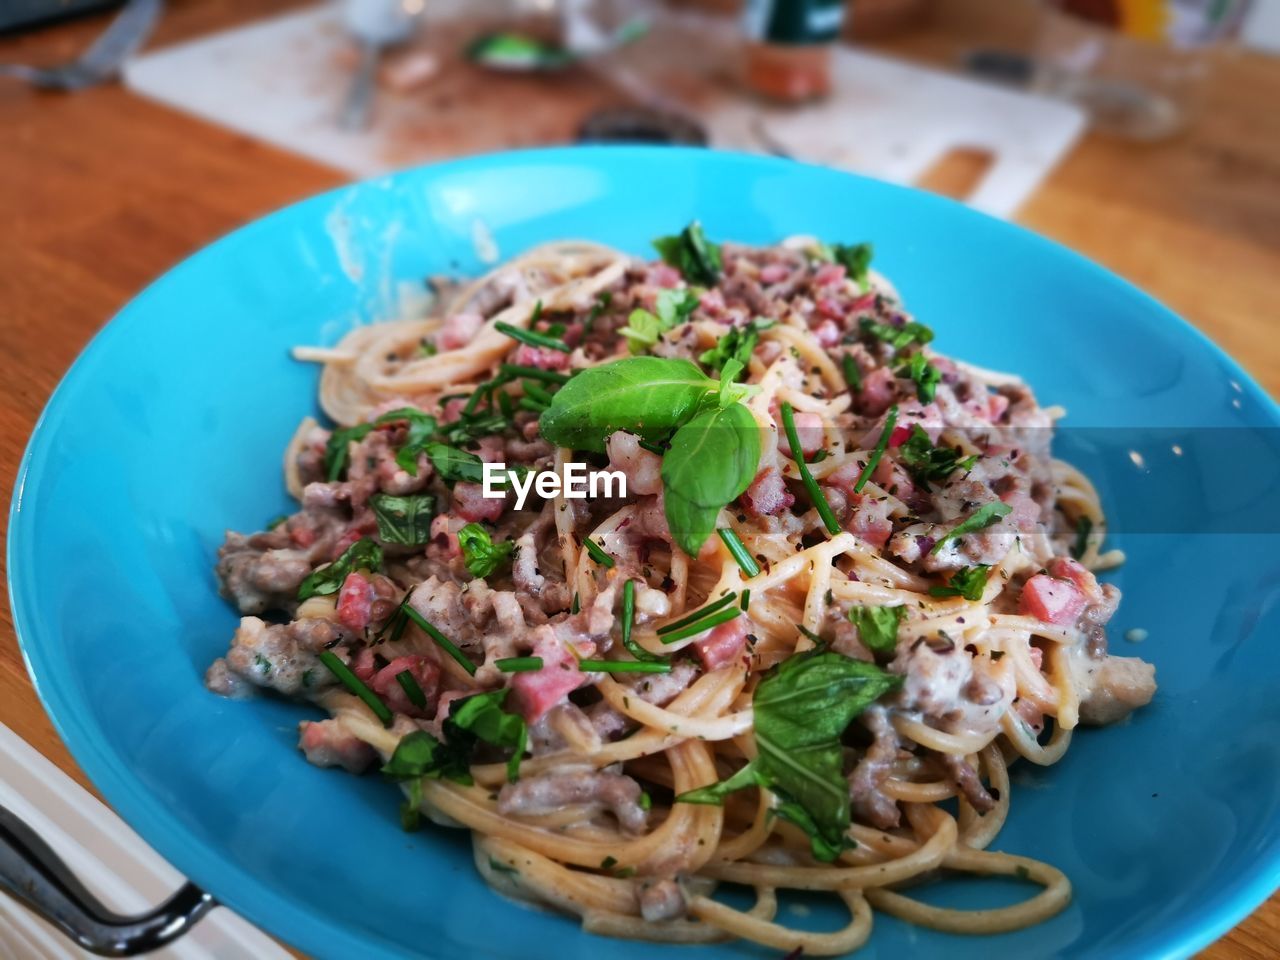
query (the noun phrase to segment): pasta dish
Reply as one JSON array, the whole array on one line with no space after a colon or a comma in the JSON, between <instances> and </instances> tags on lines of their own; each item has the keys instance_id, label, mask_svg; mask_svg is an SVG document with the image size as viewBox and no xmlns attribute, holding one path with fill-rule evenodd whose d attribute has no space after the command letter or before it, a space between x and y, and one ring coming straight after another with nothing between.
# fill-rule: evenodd
<instances>
[{"instance_id":1,"label":"pasta dish","mask_svg":"<svg viewBox=\"0 0 1280 960\"><path fill-rule=\"evenodd\" d=\"M654 262L589 242L554 242L529 251L464 286L437 280L431 317L359 325L332 348L297 348L296 358L321 365L320 405L334 427L305 419L284 454L284 480L299 509L251 536L229 531L216 563L222 591L243 616L227 653L207 670L208 688L230 697L265 691L318 705L329 719L301 722L299 747L311 763L379 774L402 789L405 830L430 822L471 830L477 870L500 893L571 914L595 934L688 944L742 938L782 950L832 956L866 942L876 910L944 932L995 933L1041 922L1069 903L1070 881L1053 865L991 848L1010 810L1010 764L1050 765L1063 756L1078 725L1116 722L1154 695L1154 669L1142 660L1108 654L1107 628L1120 592L1094 575L1123 558L1103 548L1107 525L1091 482L1050 453L1057 408L1041 407L1025 382L935 352L932 328L910 317L893 285L870 267L872 247L795 236L769 248L712 242L696 223L657 241ZM911 887L941 875L1000 875L1027 882L1028 897L1013 906L964 912L917 899ZM849 922L830 933L788 927L777 904L781 890L811 891L843 900ZM572 469L616 481L573 495ZM721 895L735 886L754 894L749 906Z\"/></svg>"}]
</instances>

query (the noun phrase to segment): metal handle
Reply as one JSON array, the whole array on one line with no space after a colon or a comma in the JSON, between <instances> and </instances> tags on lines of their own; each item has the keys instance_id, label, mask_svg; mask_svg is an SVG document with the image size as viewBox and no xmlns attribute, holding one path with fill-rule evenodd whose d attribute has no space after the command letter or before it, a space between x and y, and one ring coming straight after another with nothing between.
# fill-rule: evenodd
<instances>
[{"instance_id":1,"label":"metal handle","mask_svg":"<svg viewBox=\"0 0 1280 960\"><path fill-rule=\"evenodd\" d=\"M104 956L133 956L154 950L184 934L217 903L212 896L188 882L169 899L151 911L135 916L121 916L108 909L79 881L52 848L14 814L0 806L0 890L9 894L46 919L85 950Z\"/></svg>"}]
</instances>

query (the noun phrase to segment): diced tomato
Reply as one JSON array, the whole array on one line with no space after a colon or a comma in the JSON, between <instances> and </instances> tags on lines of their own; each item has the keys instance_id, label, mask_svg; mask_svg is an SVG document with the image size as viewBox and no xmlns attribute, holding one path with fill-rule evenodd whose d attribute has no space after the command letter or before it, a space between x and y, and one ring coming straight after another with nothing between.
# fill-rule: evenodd
<instances>
[{"instance_id":1,"label":"diced tomato","mask_svg":"<svg viewBox=\"0 0 1280 960\"><path fill-rule=\"evenodd\" d=\"M694 643L693 647L705 670L712 671L738 661L746 647L747 629L747 619L741 615L714 628L707 637Z\"/></svg>"},{"instance_id":2,"label":"diced tomato","mask_svg":"<svg viewBox=\"0 0 1280 960\"><path fill-rule=\"evenodd\" d=\"M910 436L912 432L912 425L908 424L895 424L894 428L891 433L888 445L890 449L896 448L902 445Z\"/></svg>"},{"instance_id":3,"label":"diced tomato","mask_svg":"<svg viewBox=\"0 0 1280 960\"><path fill-rule=\"evenodd\" d=\"M843 264L825 263L814 274L814 284L820 286L836 285L844 281L846 274L846 269Z\"/></svg>"},{"instance_id":4,"label":"diced tomato","mask_svg":"<svg viewBox=\"0 0 1280 960\"><path fill-rule=\"evenodd\" d=\"M434 715L441 669L435 662L423 656L402 656L392 660L371 679L370 686L394 712L406 714L417 717L430 717ZM419 707L411 701L397 677L407 670L417 683L427 701L425 707Z\"/></svg>"},{"instance_id":5,"label":"diced tomato","mask_svg":"<svg viewBox=\"0 0 1280 960\"><path fill-rule=\"evenodd\" d=\"M485 497L482 485L468 482L458 482L453 489L454 507L458 515L469 521L497 520L506 508L506 499Z\"/></svg>"},{"instance_id":6,"label":"diced tomato","mask_svg":"<svg viewBox=\"0 0 1280 960\"><path fill-rule=\"evenodd\" d=\"M822 447L825 436L823 419L819 414L806 411L799 411L794 413L794 423L802 454L806 457L812 456L819 451ZM780 438L790 456L794 458L797 454L792 448L784 430Z\"/></svg>"},{"instance_id":7,"label":"diced tomato","mask_svg":"<svg viewBox=\"0 0 1280 960\"><path fill-rule=\"evenodd\" d=\"M543 666L540 670L515 673L511 682L510 705L530 723L535 722L585 681L586 677L578 668L576 658L552 632L547 632L534 645L534 655L542 658Z\"/></svg>"},{"instance_id":8,"label":"diced tomato","mask_svg":"<svg viewBox=\"0 0 1280 960\"><path fill-rule=\"evenodd\" d=\"M1066 557L1058 557L1053 560L1049 567L1049 574L1057 579L1069 581L1075 585L1090 601L1097 602L1102 599L1102 592L1099 586L1095 575L1074 559Z\"/></svg>"},{"instance_id":9,"label":"diced tomato","mask_svg":"<svg viewBox=\"0 0 1280 960\"><path fill-rule=\"evenodd\" d=\"M1074 584L1066 580L1060 580L1043 574L1039 574L1030 578L1023 587L1020 600L1020 612L1048 623L1063 625L1074 624L1086 606L1086 597Z\"/></svg>"},{"instance_id":10,"label":"diced tomato","mask_svg":"<svg viewBox=\"0 0 1280 960\"><path fill-rule=\"evenodd\" d=\"M748 513L758 517L780 514L794 503L794 495L787 490L781 473L775 467L770 467L758 474L741 498Z\"/></svg>"},{"instance_id":11,"label":"diced tomato","mask_svg":"<svg viewBox=\"0 0 1280 960\"><path fill-rule=\"evenodd\" d=\"M337 603L337 615L340 622L351 629L359 631L367 627L371 616L372 606L375 596L373 587L369 580L360 574L352 571L345 579L339 591Z\"/></svg>"}]
</instances>

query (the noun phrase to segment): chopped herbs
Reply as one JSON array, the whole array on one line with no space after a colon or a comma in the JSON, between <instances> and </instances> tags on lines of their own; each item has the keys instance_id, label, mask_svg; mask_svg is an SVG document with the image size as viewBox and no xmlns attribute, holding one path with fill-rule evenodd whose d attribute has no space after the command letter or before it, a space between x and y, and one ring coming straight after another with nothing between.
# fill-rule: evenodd
<instances>
[{"instance_id":1,"label":"chopped herbs","mask_svg":"<svg viewBox=\"0 0 1280 960\"><path fill-rule=\"evenodd\" d=\"M665 658L651 653L634 640L632 636L635 608L635 582L629 578L623 583L622 604L621 639L624 648L638 661L647 662L663 662Z\"/></svg>"},{"instance_id":2,"label":"chopped herbs","mask_svg":"<svg viewBox=\"0 0 1280 960\"><path fill-rule=\"evenodd\" d=\"M694 623L732 604L738 597L737 592L731 592L675 621L658 628L656 632L660 635L669 633Z\"/></svg>"},{"instance_id":3,"label":"chopped herbs","mask_svg":"<svg viewBox=\"0 0 1280 960\"><path fill-rule=\"evenodd\" d=\"M508 381L523 378L539 380L554 384L563 385L569 381L569 375L555 371L530 366L502 363L498 370Z\"/></svg>"},{"instance_id":4,"label":"chopped herbs","mask_svg":"<svg viewBox=\"0 0 1280 960\"><path fill-rule=\"evenodd\" d=\"M900 350L912 344L926 344L933 340L933 331L925 325L912 321L906 322L899 327L865 318L860 321L860 332L887 343L896 350Z\"/></svg>"},{"instance_id":5,"label":"chopped herbs","mask_svg":"<svg viewBox=\"0 0 1280 960\"><path fill-rule=\"evenodd\" d=\"M518 874L519 871L512 865L499 861L492 857L489 857L488 863L491 870L502 873L509 874Z\"/></svg>"},{"instance_id":6,"label":"chopped herbs","mask_svg":"<svg viewBox=\"0 0 1280 960\"><path fill-rule=\"evenodd\" d=\"M433 625L428 622L419 612L409 605L407 601L402 605L402 609L407 617L411 620L471 675L475 675L477 668L454 643L447 638Z\"/></svg>"},{"instance_id":7,"label":"chopped herbs","mask_svg":"<svg viewBox=\"0 0 1280 960\"><path fill-rule=\"evenodd\" d=\"M792 655L761 680L753 695L754 727L757 756L725 781L678 795L676 801L720 805L730 792L753 786L769 788L780 799L775 813L809 835L813 857L825 862L835 861L852 842L847 836L851 821L849 789L845 777L841 737L852 720L881 696L897 688L904 680L870 663L853 659L832 651L818 650Z\"/></svg>"},{"instance_id":8,"label":"chopped herbs","mask_svg":"<svg viewBox=\"0 0 1280 960\"><path fill-rule=\"evenodd\" d=\"M533 656L503 658L495 661L495 665L499 671L507 673L538 671L543 668L544 662L541 657Z\"/></svg>"},{"instance_id":9,"label":"chopped herbs","mask_svg":"<svg viewBox=\"0 0 1280 960\"><path fill-rule=\"evenodd\" d=\"M655 302L656 314L641 308L634 309L628 317L628 324L617 331L627 338L629 350L633 354L643 353L656 344L663 333L686 322L689 316L699 303L698 297L691 290L687 289L665 289L658 294Z\"/></svg>"},{"instance_id":10,"label":"chopped herbs","mask_svg":"<svg viewBox=\"0 0 1280 960\"><path fill-rule=\"evenodd\" d=\"M396 679L411 703L416 707L423 708L427 707L427 699L421 687L409 669L405 669L396 675Z\"/></svg>"},{"instance_id":11,"label":"chopped herbs","mask_svg":"<svg viewBox=\"0 0 1280 960\"><path fill-rule=\"evenodd\" d=\"M437 432L437 422L435 418L413 407L405 407L384 414L377 419L376 425L384 425L402 421L406 423L407 429L406 439L397 451L396 458L397 465L412 476L418 476L418 459Z\"/></svg>"},{"instance_id":12,"label":"chopped herbs","mask_svg":"<svg viewBox=\"0 0 1280 960\"><path fill-rule=\"evenodd\" d=\"M941 373L938 368L930 364L923 353L917 352L911 356L909 361L896 371L897 376L910 379L916 384L917 392L917 399L922 403L930 403L935 399L937 385L941 382Z\"/></svg>"},{"instance_id":13,"label":"chopped herbs","mask_svg":"<svg viewBox=\"0 0 1280 960\"><path fill-rule=\"evenodd\" d=\"M880 606L876 607L852 607L848 613L848 618L858 629L860 641L875 654L890 654L896 649L898 629L906 608L902 606Z\"/></svg>"},{"instance_id":14,"label":"chopped herbs","mask_svg":"<svg viewBox=\"0 0 1280 960\"><path fill-rule=\"evenodd\" d=\"M757 576L760 572L759 566L735 531L729 528L720 528L716 531L720 538L743 572L749 578Z\"/></svg>"},{"instance_id":15,"label":"chopped herbs","mask_svg":"<svg viewBox=\"0 0 1280 960\"><path fill-rule=\"evenodd\" d=\"M606 568L613 568L615 565L615 559L594 541L588 537L584 539L584 547L594 562Z\"/></svg>"},{"instance_id":16,"label":"chopped herbs","mask_svg":"<svg viewBox=\"0 0 1280 960\"><path fill-rule=\"evenodd\" d=\"M868 290L869 280L869 266L875 252L871 243L861 243L848 245L836 243L830 246L833 261L845 266L847 276L855 281L863 291Z\"/></svg>"},{"instance_id":17,"label":"chopped herbs","mask_svg":"<svg viewBox=\"0 0 1280 960\"><path fill-rule=\"evenodd\" d=\"M381 548L370 538L362 538L347 549L332 563L311 573L300 583L297 598L302 601L314 596L325 596L337 593L348 575L357 570L377 571L381 566L383 557Z\"/></svg>"},{"instance_id":18,"label":"chopped herbs","mask_svg":"<svg viewBox=\"0 0 1280 960\"><path fill-rule=\"evenodd\" d=\"M791 404L784 402L780 409L784 428L793 457L805 488L825 527L831 535L841 532L841 527L822 490L810 471L804 457L794 420L794 413Z\"/></svg>"},{"instance_id":19,"label":"chopped herbs","mask_svg":"<svg viewBox=\"0 0 1280 960\"><path fill-rule=\"evenodd\" d=\"M851 354L846 353L841 357L842 371L849 390L856 393L861 391L862 387L862 378L860 370L854 358Z\"/></svg>"},{"instance_id":20,"label":"chopped herbs","mask_svg":"<svg viewBox=\"0 0 1280 960\"><path fill-rule=\"evenodd\" d=\"M749 610L750 598L750 589L743 589L740 600L739 607L743 612L747 612Z\"/></svg>"},{"instance_id":21,"label":"chopped herbs","mask_svg":"<svg viewBox=\"0 0 1280 960\"><path fill-rule=\"evenodd\" d=\"M737 360L744 370L748 365L758 342L760 333L776 324L774 320L756 317L745 325L732 327L725 335L721 337L715 346L703 352L698 359L703 365L715 370L722 369L729 360Z\"/></svg>"},{"instance_id":22,"label":"chopped herbs","mask_svg":"<svg viewBox=\"0 0 1280 960\"><path fill-rule=\"evenodd\" d=\"M930 550L930 554L936 554L947 544L964 536L984 529L998 522L1012 512L1012 507L1002 502L991 502L982 506L938 541Z\"/></svg>"},{"instance_id":23,"label":"chopped herbs","mask_svg":"<svg viewBox=\"0 0 1280 960\"><path fill-rule=\"evenodd\" d=\"M532 330L528 330L503 322L497 322L494 326L495 330L522 343L530 346L550 349L565 353L572 353L572 348L566 343L562 339ZM541 311L541 302L539 301L535 308L534 316L531 320L531 326L536 323Z\"/></svg>"},{"instance_id":24,"label":"chopped herbs","mask_svg":"<svg viewBox=\"0 0 1280 960\"><path fill-rule=\"evenodd\" d=\"M373 691L361 681L339 657L330 650L322 650L317 657L349 691L361 699L379 719L385 727L389 727L394 719L393 713Z\"/></svg>"},{"instance_id":25,"label":"chopped herbs","mask_svg":"<svg viewBox=\"0 0 1280 960\"><path fill-rule=\"evenodd\" d=\"M720 246L706 239L699 221L694 221L679 234L655 239L652 243L664 261L679 270L687 282L709 286L713 285L718 281L722 265Z\"/></svg>"},{"instance_id":26,"label":"chopped herbs","mask_svg":"<svg viewBox=\"0 0 1280 960\"><path fill-rule=\"evenodd\" d=\"M630 673L669 673L672 668L670 662L665 660L653 661L614 661L595 659L582 659L578 661L579 669L584 672Z\"/></svg>"},{"instance_id":27,"label":"chopped herbs","mask_svg":"<svg viewBox=\"0 0 1280 960\"><path fill-rule=\"evenodd\" d=\"M924 492L930 491L930 482L944 480L957 470L969 471L977 463L979 456L975 454L963 459L955 448L934 446L928 435L919 424L914 424L910 434L898 449L898 458Z\"/></svg>"},{"instance_id":28,"label":"chopped herbs","mask_svg":"<svg viewBox=\"0 0 1280 960\"><path fill-rule=\"evenodd\" d=\"M895 404L889 409L884 426L870 457L859 476L854 486L854 492L859 494L867 483L887 448L895 428L898 415L898 408Z\"/></svg>"},{"instance_id":29,"label":"chopped herbs","mask_svg":"<svg viewBox=\"0 0 1280 960\"><path fill-rule=\"evenodd\" d=\"M483 461L476 455L460 448L439 442L428 442L424 449L442 480L450 483L460 481L475 483L483 483Z\"/></svg>"},{"instance_id":30,"label":"chopped herbs","mask_svg":"<svg viewBox=\"0 0 1280 960\"><path fill-rule=\"evenodd\" d=\"M697 635L736 618L741 614L742 610L737 607L729 607L683 627L661 635L661 639L664 644L674 643Z\"/></svg>"},{"instance_id":31,"label":"chopped herbs","mask_svg":"<svg viewBox=\"0 0 1280 960\"><path fill-rule=\"evenodd\" d=\"M1076 539L1070 555L1078 560L1084 556L1087 550L1089 538L1093 528L1093 521L1087 516L1080 516L1076 524Z\"/></svg>"},{"instance_id":32,"label":"chopped herbs","mask_svg":"<svg viewBox=\"0 0 1280 960\"><path fill-rule=\"evenodd\" d=\"M364 423L349 427L334 428L325 445L324 464L327 481L334 482L342 480L345 475L349 459L349 448L350 444L361 440L374 428L374 424Z\"/></svg>"},{"instance_id":33,"label":"chopped herbs","mask_svg":"<svg viewBox=\"0 0 1280 960\"><path fill-rule=\"evenodd\" d=\"M975 565L975 566L963 568L953 573L948 584L941 586L933 586L928 590L932 596L940 597L959 596L974 603L981 599L986 586L991 568L991 565Z\"/></svg>"},{"instance_id":34,"label":"chopped herbs","mask_svg":"<svg viewBox=\"0 0 1280 960\"><path fill-rule=\"evenodd\" d=\"M472 522L462 527L458 532L458 539L466 567L473 577L485 578L492 575L509 562L515 546L512 541L503 541L495 543L486 529L478 523Z\"/></svg>"},{"instance_id":35,"label":"chopped herbs","mask_svg":"<svg viewBox=\"0 0 1280 960\"><path fill-rule=\"evenodd\" d=\"M617 865L618 861L612 856L606 856L601 862L600 867L607 870L612 868Z\"/></svg>"},{"instance_id":36,"label":"chopped herbs","mask_svg":"<svg viewBox=\"0 0 1280 960\"><path fill-rule=\"evenodd\" d=\"M377 522L379 536L383 543L410 546L419 546L429 542L431 525L435 512L435 497L425 494L399 496L383 493L378 493L369 497L368 501Z\"/></svg>"}]
</instances>

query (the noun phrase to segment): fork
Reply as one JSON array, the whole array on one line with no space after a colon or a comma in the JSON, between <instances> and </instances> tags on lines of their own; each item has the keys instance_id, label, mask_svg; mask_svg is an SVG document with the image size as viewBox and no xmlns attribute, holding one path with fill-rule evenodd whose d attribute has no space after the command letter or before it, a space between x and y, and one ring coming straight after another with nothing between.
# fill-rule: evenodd
<instances>
[{"instance_id":1,"label":"fork","mask_svg":"<svg viewBox=\"0 0 1280 960\"><path fill-rule=\"evenodd\" d=\"M64 64L51 67L37 67L20 64L0 64L0 76L8 76L23 80L38 88L68 92L76 91L109 79L117 74L122 63L137 50L150 33L163 7L163 0L130 0L107 28L81 56Z\"/></svg>"}]
</instances>

